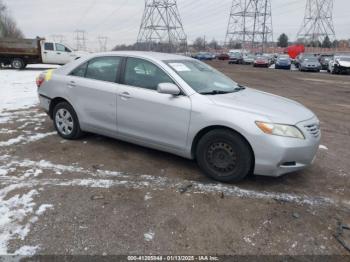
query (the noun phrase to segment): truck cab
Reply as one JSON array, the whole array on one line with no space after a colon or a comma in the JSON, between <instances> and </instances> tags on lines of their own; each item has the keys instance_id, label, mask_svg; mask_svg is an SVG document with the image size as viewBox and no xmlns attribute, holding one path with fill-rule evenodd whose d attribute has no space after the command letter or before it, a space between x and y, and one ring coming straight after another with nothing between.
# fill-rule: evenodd
<instances>
[{"instance_id":1,"label":"truck cab","mask_svg":"<svg viewBox=\"0 0 350 262\"><path fill-rule=\"evenodd\" d=\"M74 60L79 57L79 54L75 52L69 47L63 44L59 43L42 41L41 45L42 55L42 62L45 64L58 64L62 65Z\"/></svg>"}]
</instances>

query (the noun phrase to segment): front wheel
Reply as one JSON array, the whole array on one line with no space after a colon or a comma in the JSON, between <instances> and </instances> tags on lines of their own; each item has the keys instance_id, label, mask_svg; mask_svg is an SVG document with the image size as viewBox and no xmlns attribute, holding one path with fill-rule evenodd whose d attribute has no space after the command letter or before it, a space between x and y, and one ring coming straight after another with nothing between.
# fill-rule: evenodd
<instances>
[{"instance_id":1,"label":"front wheel","mask_svg":"<svg viewBox=\"0 0 350 262\"><path fill-rule=\"evenodd\" d=\"M242 180L250 173L253 162L253 156L249 145L240 135L229 130L221 129L217 129L209 132L202 137L198 144L196 151L196 158L199 166L206 175L220 182L238 182Z\"/></svg>"},{"instance_id":2,"label":"front wheel","mask_svg":"<svg viewBox=\"0 0 350 262\"><path fill-rule=\"evenodd\" d=\"M61 102L55 106L53 113L54 126L58 133L62 138L70 140L77 139L81 137L82 133L77 116L73 108L69 103L65 102Z\"/></svg>"}]
</instances>

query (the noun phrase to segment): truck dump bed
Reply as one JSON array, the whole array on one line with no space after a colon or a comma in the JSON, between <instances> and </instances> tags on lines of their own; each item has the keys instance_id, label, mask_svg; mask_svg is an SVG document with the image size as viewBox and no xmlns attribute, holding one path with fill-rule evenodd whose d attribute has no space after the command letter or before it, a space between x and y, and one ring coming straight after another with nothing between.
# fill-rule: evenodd
<instances>
[{"instance_id":1,"label":"truck dump bed","mask_svg":"<svg viewBox=\"0 0 350 262\"><path fill-rule=\"evenodd\" d=\"M4 38L0 38L0 55L12 55L31 56L35 56L39 57L41 56L40 43L40 39L20 39Z\"/></svg>"}]
</instances>

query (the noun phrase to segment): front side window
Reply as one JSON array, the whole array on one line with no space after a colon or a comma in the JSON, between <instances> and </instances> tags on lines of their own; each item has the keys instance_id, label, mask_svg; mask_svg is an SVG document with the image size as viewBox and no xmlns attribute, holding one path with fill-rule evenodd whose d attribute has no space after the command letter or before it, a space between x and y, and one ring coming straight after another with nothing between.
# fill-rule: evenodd
<instances>
[{"instance_id":1,"label":"front side window","mask_svg":"<svg viewBox=\"0 0 350 262\"><path fill-rule=\"evenodd\" d=\"M54 44L52 43L45 43L44 45L44 49L48 51L53 51L54 49Z\"/></svg>"},{"instance_id":2,"label":"front side window","mask_svg":"<svg viewBox=\"0 0 350 262\"><path fill-rule=\"evenodd\" d=\"M194 90L199 93L205 94L213 92L222 93L229 93L234 92L240 90L239 85L223 74L206 64L199 61L193 60L175 60L171 61L163 61L168 65Z\"/></svg>"},{"instance_id":3,"label":"front side window","mask_svg":"<svg viewBox=\"0 0 350 262\"><path fill-rule=\"evenodd\" d=\"M57 44L56 42L55 46L56 44L56 51L63 52L70 52L72 51L65 46L61 44Z\"/></svg>"},{"instance_id":4,"label":"front side window","mask_svg":"<svg viewBox=\"0 0 350 262\"><path fill-rule=\"evenodd\" d=\"M118 57L98 57L100 58L95 58L89 61L88 65L87 66L85 76L86 78L98 80L110 82L116 82L118 73L119 73L121 61L122 61L122 58Z\"/></svg>"},{"instance_id":5,"label":"front side window","mask_svg":"<svg viewBox=\"0 0 350 262\"><path fill-rule=\"evenodd\" d=\"M127 85L139 87L152 90L157 90L158 84L163 83L174 83L172 79L162 70L158 67L151 63L145 60L136 58L128 58L127 60L125 72L125 77L124 81L125 85Z\"/></svg>"}]
</instances>

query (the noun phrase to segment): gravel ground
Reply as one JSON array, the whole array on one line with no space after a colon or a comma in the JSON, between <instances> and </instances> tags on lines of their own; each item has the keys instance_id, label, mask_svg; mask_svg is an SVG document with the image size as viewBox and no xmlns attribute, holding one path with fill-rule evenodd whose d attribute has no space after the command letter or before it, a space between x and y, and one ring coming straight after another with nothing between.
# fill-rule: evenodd
<instances>
[{"instance_id":1,"label":"gravel ground","mask_svg":"<svg viewBox=\"0 0 350 262\"><path fill-rule=\"evenodd\" d=\"M65 141L55 134L51 120L37 107L1 112L0 120L0 254L116 255L120 254L213 255L344 255L349 254L334 237L338 222L350 225L350 76L343 76L268 69L256 69L250 66L230 65L224 62L215 61L210 63L241 84L296 100L313 110L321 120L323 134L322 141L316 162L307 170L277 178L253 176L236 185L217 183L203 176L194 162L161 152L91 134L77 141Z\"/></svg>"}]
</instances>

